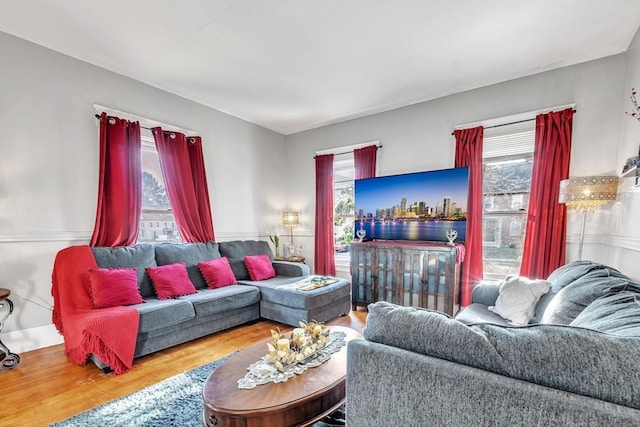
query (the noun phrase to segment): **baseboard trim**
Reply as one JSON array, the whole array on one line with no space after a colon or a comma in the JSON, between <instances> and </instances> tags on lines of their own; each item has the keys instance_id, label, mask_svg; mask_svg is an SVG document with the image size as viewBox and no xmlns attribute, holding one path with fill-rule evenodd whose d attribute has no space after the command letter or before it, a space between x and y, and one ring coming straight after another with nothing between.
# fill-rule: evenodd
<instances>
[{"instance_id":1,"label":"baseboard trim","mask_svg":"<svg viewBox=\"0 0 640 427\"><path fill-rule=\"evenodd\" d=\"M57 330L53 324L19 330L15 331L3 332L2 337L3 342L9 349L13 353L18 354L47 347L64 343L63 336L59 334Z\"/></svg>"}]
</instances>

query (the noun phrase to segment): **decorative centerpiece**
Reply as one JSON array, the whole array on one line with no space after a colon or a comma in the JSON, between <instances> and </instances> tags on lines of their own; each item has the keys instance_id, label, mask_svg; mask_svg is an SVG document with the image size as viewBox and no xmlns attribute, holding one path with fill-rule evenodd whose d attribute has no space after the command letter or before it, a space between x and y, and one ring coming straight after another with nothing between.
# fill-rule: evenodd
<instances>
[{"instance_id":1,"label":"decorative centerpiece","mask_svg":"<svg viewBox=\"0 0 640 427\"><path fill-rule=\"evenodd\" d=\"M343 331L330 332L324 324L314 321L306 322L302 321L299 328L294 329L291 333L287 334L279 331L271 331L272 340L266 344L268 353L259 360L248 367L246 375L238 380L238 389L251 389L263 384L284 382L296 375L301 375L309 368L318 367L330 359L332 354L337 352L346 345L346 335Z\"/></svg>"},{"instance_id":2,"label":"decorative centerpiece","mask_svg":"<svg viewBox=\"0 0 640 427\"><path fill-rule=\"evenodd\" d=\"M296 328L289 334L278 331L271 330L272 341L267 344L268 352L266 356L266 361L274 365L280 372L284 372L290 367L294 365L304 363L314 357L318 351L324 348L327 344L329 340L329 331L324 324L313 321L308 322L300 321L300 328Z\"/></svg>"}]
</instances>

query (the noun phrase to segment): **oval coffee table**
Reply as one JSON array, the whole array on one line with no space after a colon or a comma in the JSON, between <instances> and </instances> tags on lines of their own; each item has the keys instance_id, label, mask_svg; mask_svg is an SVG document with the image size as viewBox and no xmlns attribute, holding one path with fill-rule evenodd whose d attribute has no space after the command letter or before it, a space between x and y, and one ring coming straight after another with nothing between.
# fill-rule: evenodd
<instances>
[{"instance_id":1,"label":"oval coffee table","mask_svg":"<svg viewBox=\"0 0 640 427\"><path fill-rule=\"evenodd\" d=\"M308 369L302 375L296 375L285 382L276 384L268 383L249 390L239 389L237 381L245 376L248 367L257 361L267 353L267 343L272 340L268 338L263 341L240 351L229 358L210 375L203 388L203 422L205 426L244 427L277 427L310 425L336 410L345 402L345 381L347 352L346 345L338 352L334 353L328 361L317 367ZM329 331L341 331L346 333L346 341L363 337L360 333L350 328L338 326L328 326Z\"/></svg>"}]
</instances>

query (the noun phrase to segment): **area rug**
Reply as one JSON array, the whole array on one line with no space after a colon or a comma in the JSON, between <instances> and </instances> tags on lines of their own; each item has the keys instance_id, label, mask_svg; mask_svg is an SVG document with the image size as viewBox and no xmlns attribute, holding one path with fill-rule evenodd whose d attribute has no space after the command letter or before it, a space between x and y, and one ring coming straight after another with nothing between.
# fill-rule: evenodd
<instances>
[{"instance_id":1,"label":"area rug","mask_svg":"<svg viewBox=\"0 0 640 427\"><path fill-rule=\"evenodd\" d=\"M224 361L226 357L170 378L118 399L112 401L71 417L58 423L50 424L51 427L94 427L98 426L121 427L183 427L202 427L202 391L204 383L213 370ZM342 408L335 413L316 423L313 427L323 427L344 426L344 409Z\"/></svg>"}]
</instances>

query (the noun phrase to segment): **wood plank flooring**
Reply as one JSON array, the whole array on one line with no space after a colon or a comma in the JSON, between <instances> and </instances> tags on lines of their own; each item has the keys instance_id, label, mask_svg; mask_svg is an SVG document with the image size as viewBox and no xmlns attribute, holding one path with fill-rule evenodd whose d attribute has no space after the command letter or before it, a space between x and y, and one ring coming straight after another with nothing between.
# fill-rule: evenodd
<instances>
[{"instance_id":1,"label":"wood plank flooring","mask_svg":"<svg viewBox=\"0 0 640 427\"><path fill-rule=\"evenodd\" d=\"M135 359L132 370L121 376L106 375L91 363L81 366L71 363L65 354L63 345L58 345L20 354L21 363L12 370L0 370L0 425L4 427L37 427L60 421L98 405L131 393L150 385L222 357L270 336L270 330L278 327L283 330L291 330L289 326L265 320L241 326L217 333L143 357ZM362 332L366 319L366 311L352 312L348 315L326 323L330 325L340 325L350 327Z\"/></svg>"}]
</instances>

